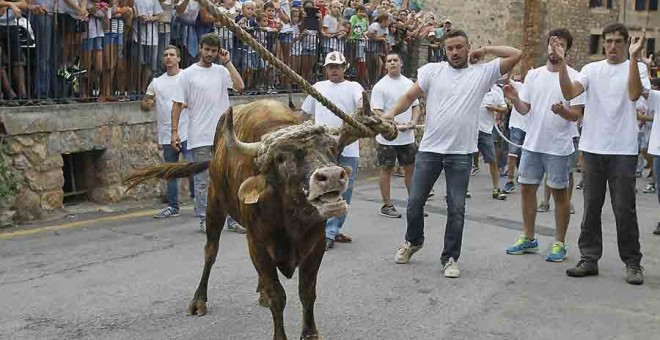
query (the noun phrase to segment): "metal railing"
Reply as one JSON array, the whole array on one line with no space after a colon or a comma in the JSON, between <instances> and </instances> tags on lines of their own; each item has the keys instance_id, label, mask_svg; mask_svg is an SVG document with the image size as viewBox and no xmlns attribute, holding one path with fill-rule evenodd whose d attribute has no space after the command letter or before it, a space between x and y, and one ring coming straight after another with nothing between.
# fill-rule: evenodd
<instances>
[{"instance_id":1,"label":"metal railing","mask_svg":"<svg viewBox=\"0 0 660 340\"><path fill-rule=\"evenodd\" d=\"M56 13L37 15L24 10L20 19L10 14L0 17L0 106L37 105L78 102L139 100L153 77L161 75L164 71L162 53L164 46L171 44L181 48L182 55L180 67L185 68L196 62L199 56L199 39L204 33L215 32L220 36L222 47L230 51L235 65L243 77L246 87L244 94L255 94L297 92L298 88L233 35L228 29L204 25L199 22L185 22L174 15L171 22L145 22L141 19L126 20L122 15L109 10L107 17L100 11L91 11L87 20L80 20L68 14ZM270 32L255 27L249 32L263 45L311 83L324 79L323 64L325 56L332 51L342 51L350 65L346 73L347 79L359 82L368 90L384 75L384 57L390 46L385 42L365 39L357 40L324 37L314 31L301 34Z\"/></svg>"}]
</instances>

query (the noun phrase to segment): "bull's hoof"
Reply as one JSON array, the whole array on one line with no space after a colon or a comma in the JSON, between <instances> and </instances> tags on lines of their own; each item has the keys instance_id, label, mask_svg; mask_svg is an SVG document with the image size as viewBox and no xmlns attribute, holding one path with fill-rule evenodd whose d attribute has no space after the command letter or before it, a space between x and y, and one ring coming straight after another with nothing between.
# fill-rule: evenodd
<instances>
[{"instance_id":1,"label":"bull's hoof","mask_svg":"<svg viewBox=\"0 0 660 340\"><path fill-rule=\"evenodd\" d=\"M322 340L321 336L320 336L317 334L311 334L306 336L302 336L301 335L300 340Z\"/></svg>"},{"instance_id":2,"label":"bull's hoof","mask_svg":"<svg viewBox=\"0 0 660 340\"><path fill-rule=\"evenodd\" d=\"M259 295L258 304L263 307L269 307L269 303L267 298L266 297L263 292L260 292Z\"/></svg>"},{"instance_id":3,"label":"bull's hoof","mask_svg":"<svg viewBox=\"0 0 660 340\"><path fill-rule=\"evenodd\" d=\"M202 316L206 314L207 312L206 302L201 300L194 300L190 303L188 311L189 315L195 315Z\"/></svg>"}]
</instances>

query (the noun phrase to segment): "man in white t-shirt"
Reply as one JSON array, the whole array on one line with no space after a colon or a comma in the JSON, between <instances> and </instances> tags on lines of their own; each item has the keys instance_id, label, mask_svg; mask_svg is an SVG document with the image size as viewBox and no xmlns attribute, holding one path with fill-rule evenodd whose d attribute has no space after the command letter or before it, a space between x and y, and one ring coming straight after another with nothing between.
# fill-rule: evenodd
<instances>
[{"instance_id":1,"label":"man in white t-shirt","mask_svg":"<svg viewBox=\"0 0 660 340\"><path fill-rule=\"evenodd\" d=\"M163 60L166 72L159 77L152 80L147 89L141 104L142 111L149 111L155 106L157 113L157 121L158 143L163 147L163 155L164 161L174 163L179 161L180 154L183 154L184 159L192 162L192 157L190 152L187 147L188 121L188 114L185 108L181 113L178 128L181 132L180 138L181 142L181 146L180 150L176 150L170 145L171 137L171 123L172 101L176 94L179 90L177 80L181 72L179 67L180 59L180 50L175 46L170 45L165 47L163 54ZM179 216L178 187L178 180L174 179L167 182L167 193L168 207L153 217L157 218L163 218ZM194 185L191 176L190 187L192 193Z\"/></svg>"},{"instance_id":2,"label":"man in white t-shirt","mask_svg":"<svg viewBox=\"0 0 660 340\"><path fill-rule=\"evenodd\" d=\"M363 88L359 83L343 79L348 65L344 56L340 51L333 51L326 56L324 65L327 76L327 80L315 83L313 87L344 112L350 115L362 106L362 96ZM307 96L301 108L303 112L303 119L307 120L314 116L315 124L327 126L331 128L337 128L342 126L342 120L311 96ZM343 193L343 199L350 204L358 170L359 160L359 140L344 148L342 153L338 157L338 164L343 167L352 167L347 190ZM330 218L326 223L326 250L333 248L335 242L346 243L353 241L350 237L340 232L347 217L347 213L341 216Z\"/></svg>"},{"instance_id":3,"label":"man in white t-shirt","mask_svg":"<svg viewBox=\"0 0 660 340\"><path fill-rule=\"evenodd\" d=\"M417 99L405 112L395 118L400 131L398 137L390 142L380 135L376 136L376 142L377 160L380 167L380 188L383 201L383 205L379 212L383 217L400 218L401 214L395 209L391 201L391 188L390 184L392 172L398 160L398 164L403 167L405 176L404 183L409 194L412 183L413 167L416 151L414 126L417 125L421 113ZM398 53L391 53L386 56L386 66L388 74L381 79L372 89L371 100L371 106L377 114L381 115L392 107L403 93L415 84L409 79L401 74L403 63Z\"/></svg>"},{"instance_id":4,"label":"man in white t-shirt","mask_svg":"<svg viewBox=\"0 0 660 340\"><path fill-rule=\"evenodd\" d=\"M630 67L629 94L631 99L639 97L639 100L646 99L647 112L653 115L648 147L648 152L653 158L653 166L652 170L654 174L655 184L659 202L660 202L660 190L657 190L660 186L659 184L660 180L660 119L655 119L654 115L660 113L660 78L654 78L650 80L651 90L648 91L643 88L643 82L640 78L640 73L638 65L634 65L631 63ZM644 37L631 46L630 50L631 59L636 60L639 58L644 45L645 37ZM660 235L660 221L652 233L656 235Z\"/></svg>"},{"instance_id":5,"label":"man in white t-shirt","mask_svg":"<svg viewBox=\"0 0 660 340\"><path fill-rule=\"evenodd\" d=\"M188 137L188 147L191 151L194 162L208 161L211 157L216 127L221 116L230 106L228 91L230 87L239 92L243 90L244 85L240 75L232 63L229 52L220 48L220 41L218 35L214 33L209 33L202 36L199 43L200 55L200 60L184 70L178 78L179 90L173 100L172 115L172 127L171 144L177 151L182 147L178 129L179 118L185 104L187 108L189 118ZM194 176L195 198L194 202L196 214L200 217L200 229L205 231L206 223L206 210L214 210L215 201L207 208L208 177L208 170ZM229 216L227 217L228 230L240 233L246 233L245 229ZM220 64L214 64L215 59L219 59Z\"/></svg>"},{"instance_id":6,"label":"man in white t-shirt","mask_svg":"<svg viewBox=\"0 0 660 340\"><path fill-rule=\"evenodd\" d=\"M601 215L607 189L609 188L616 222L618 244L620 257L626 266L626 279L627 283L639 285L643 283L639 237L636 209L636 179L635 174L638 150L638 131L635 104L637 98L631 99L628 93L629 68L637 65L630 66L626 51L629 34L624 24L614 23L604 27L602 36L607 59L602 61L590 63L583 67L577 80L571 80L564 58L564 50L556 39L551 44L553 51L559 58L560 82L563 95L566 100L571 100L586 92L586 101L583 120L583 127L579 147L583 154L584 208L579 244L581 259L576 266L567 270L567 276L578 277L598 275L598 261L602 255L602 228ZM642 73L642 82L647 90L650 86L647 72L644 66Z\"/></svg>"},{"instance_id":7,"label":"man in white t-shirt","mask_svg":"<svg viewBox=\"0 0 660 340\"><path fill-rule=\"evenodd\" d=\"M494 141L493 137L493 133L495 121L500 122L502 115L508 111L502 91L497 85L493 85L488 93L483 97L481 104L478 109L479 111L479 130L477 140L478 153L475 153L475 162L478 166L478 154L481 153L485 162L488 164L493 187L492 194L493 198L499 200L505 200L506 196L499 186L499 182L500 176L498 167Z\"/></svg>"},{"instance_id":8,"label":"man in white t-shirt","mask_svg":"<svg viewBox=\"0 0 660 340\"><path fill-rule=\"evenodd\" d=\"M465 214L465 202L472 161L472 154L477 151L479 105L485 95L501 76L511 71L522 55L521 51L512 47L498 46L490 46L471 51L467 35L463 30L452 30L445 35L445 50L448 62L429 63L419 69L417 81L382 118L391 119L407 110L419 97L426 96L426 115L425 130L415 162L412 188L407 208L407 231L404 243L396 253L395 263L408 263L412 255L423 247L424 239L424 228L423 207L434 184L444 169L447 186L447 200L448 212L443 251L441 257L445 277L460 277L460 271L456 262L460 255ZM487 53L491 53L498 57L490 62L475 64Z\"/></svg>"},{"instance_id":9,"label":"man in white t-shirt","mask_svg":"<svg viewBox=\"0 0 660 340\"><path fill-rule=\"evenodd\" d=\"M537 206L536 197L538 188L543 182L544 174L547 174L547 185L550 189L556 205L555 221L556 227L555 240L545 261L560 262L566 258L565 238L570 218L570 208L568 191L569 183L569 159L575 152L573 141L575 122L580 118L585 100L584 94L568 102L564 100L559 83L558 57L549 50L546 65L529 71L520 95L512 85L505 86L505 92L517 111L529 117L526 137L521 154L519 183L521 184L521 196L523 223L523 233L514 245L506 249L506 254L519 255L538 252L539 243L535 236L535 229ZM557 28L548 32L548 48L551 39L556 40L566 51L571 48L573 40L571 33L567 29ZM568 72L571 79L577 79L580 73L569 67Z\"/></svg>"},{"instance_id":10,"label":"man in white t-shirt","mask_svg":"<svg viewBox=\"0 0 660 340\"><path fill-rule=\"evenodd\" d=\"M522 115L512 106L509 121L509 139L514 144L509 144L507 159L507 181L503 189L504 193L509 193L515 190L514 176L518 165L518 160L522 152L522 146L524 142L526 133L528 117L526 115ZM518 75L513 77L509 84L515 88L518 93L522 91L523 83L522 76Z\"/></svg>"}]
</instances>

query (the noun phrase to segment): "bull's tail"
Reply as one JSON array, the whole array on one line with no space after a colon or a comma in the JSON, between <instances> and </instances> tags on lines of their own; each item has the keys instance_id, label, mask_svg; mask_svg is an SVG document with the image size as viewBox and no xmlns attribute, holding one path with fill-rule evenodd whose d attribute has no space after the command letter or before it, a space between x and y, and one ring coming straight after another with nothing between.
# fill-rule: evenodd
<instances>
[{"instance_id":1,"label":"bull's tail","mask_svg":"<svg viewBox=\"0 0 660 340\"><path fill-rule=\"evenodd\" d=\"M154 179L163 179L167 180L171 179L188 177L195 174L201 173L209 168L210 161L206 161L202 162L183 162L167 164L163 164L155 166L138 169L132 172L129 176L125 177L123 181L128 187L126 191L130 190L139 184L147 180Z\"/></svg>"}]
</instances>

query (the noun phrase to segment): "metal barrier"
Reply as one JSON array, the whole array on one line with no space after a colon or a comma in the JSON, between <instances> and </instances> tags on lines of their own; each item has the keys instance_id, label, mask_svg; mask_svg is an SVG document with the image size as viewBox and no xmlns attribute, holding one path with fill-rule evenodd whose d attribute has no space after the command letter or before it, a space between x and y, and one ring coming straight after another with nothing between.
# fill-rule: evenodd
<instances>
[{"instance_id":1,"label":"metal barrier","mask_svg":"<svg viewBox=\"0 0 660 340\"><path fill-rule=\"evenodd\" d=\"M222 47L230 51L235 65L245 81L247 94L298 92L298 88L233 35L228 29L205 25L197 20L189 22L174 14L170 22L146 22L130 10L123 12L116 8L96 7L90 9L88 19L81 20L69 14L57 13L34 14L26 10L18 19L10 8L0 19L0 106L35 105L78 102L139 100L153 77L161 75L164 71L162 56L163 47L170 44L180 48L182 53L180 67L185 68L196 62L199 56L199 39L204 33L215 32L220 36ZM347 79L357 81L369 90L384 74L384 56L391 49L387 42L330 38L308 32L300 35L264 31L259 28L254 28L249 32L261 43L311 83L324 79L323 62L326 55L333 51L342 51L350 65L346 73Z\"/></svg>"}]
</instances>

